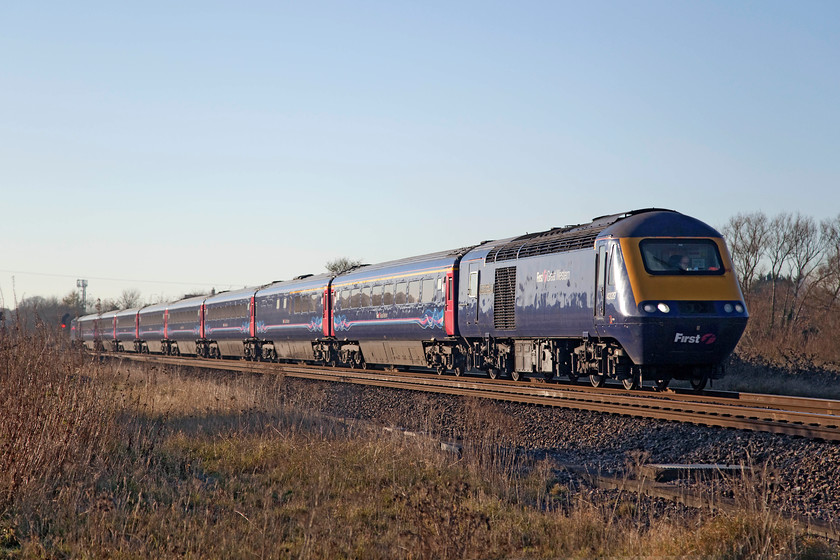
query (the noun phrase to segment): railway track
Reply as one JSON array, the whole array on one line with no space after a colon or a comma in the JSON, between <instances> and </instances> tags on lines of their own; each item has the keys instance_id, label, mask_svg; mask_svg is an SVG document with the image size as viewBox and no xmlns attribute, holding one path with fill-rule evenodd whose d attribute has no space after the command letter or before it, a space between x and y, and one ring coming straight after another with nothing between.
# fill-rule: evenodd
<instances>
[{"instance_id":1,"label":"railway track","mask_svg":"<svg viewBox=\"0 0 840 560\"><path fill-rule=\"evenodd\" d=\"M547 383L540 379L521 382L494 380L466 375L461 377L438 376L422 373L380 370L364 370L244 361L202 359L147 355L119 354L113 358L177 366L269 374L280 374L300 378L376 386L566 408L719 427L766 432L827 441L840 441L840 401L743 393L710 392L704 395L678 391L654 392L605 388L601 389L580 385Z\"/></svg>"}]
</instances>

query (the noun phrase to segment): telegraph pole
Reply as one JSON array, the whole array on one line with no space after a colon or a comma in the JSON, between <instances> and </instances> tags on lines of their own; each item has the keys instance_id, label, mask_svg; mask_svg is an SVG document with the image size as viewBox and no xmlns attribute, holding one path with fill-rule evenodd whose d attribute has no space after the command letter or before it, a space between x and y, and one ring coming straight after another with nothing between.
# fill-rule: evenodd
<instances>
[{"instance_id":1,"label":"telegraph pole","mask_svg":"<svg viewBox=\"0 0 840 560\"><path fill-rule=\"evenodd\" d=\"M77 288L82 288L82 313L86 313L86 289L88 285L88 279L77 279Z\"/></svg>"}]
</instances>

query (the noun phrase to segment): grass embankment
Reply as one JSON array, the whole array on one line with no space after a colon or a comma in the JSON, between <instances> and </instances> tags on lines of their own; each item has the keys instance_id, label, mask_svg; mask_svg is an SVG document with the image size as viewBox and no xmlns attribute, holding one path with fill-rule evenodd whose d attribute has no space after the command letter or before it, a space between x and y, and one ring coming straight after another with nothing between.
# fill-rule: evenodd
<instances>
[{"instance_id":1,"label":"grass embankment","mask_svg":"<svg viewBox=\"0 0 840 560\"><path fill-rule=\"evenodd\" d=\"M549 460L530 460L495 446L493 435L498 413L492 404L472 403L473 424L484 426L484 437L470 440L461 460L442 451L423 438L408 438L329 421L317 415L319 394L290 391L283 379L211 373L186 375L177 371L97 361L58 347L51 333L28 334L14 331L0 335L0 535L0 558L177 558L545 558L568 557L689 556L732 558L837 556L837 550L796 534L792 526L759 506L735 515L697 515L676 519L657 519L633 495L616 493L596 499L563 480Z\"/></svg>"},{"instance_id":2,"label":"grass embankment","mask_svg":"<svg viewBox=\"0 0 840 560\"><path fill-rule=\"evenodd\" d=\"M814 398L840 399L840 373L834 365L819 367L810 362L792 360L777 364L754 357L744 357L734 354L729 361L725 377L714 382L715 389L743 392L773 394Z\"/></svg>"}]
</instances>

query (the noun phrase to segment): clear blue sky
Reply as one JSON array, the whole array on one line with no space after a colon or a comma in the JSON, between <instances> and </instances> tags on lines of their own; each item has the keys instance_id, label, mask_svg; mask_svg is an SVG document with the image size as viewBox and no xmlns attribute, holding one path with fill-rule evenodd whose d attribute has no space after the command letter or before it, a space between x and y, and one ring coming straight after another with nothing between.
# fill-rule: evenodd
<instances>
[{"instance_id":1,"label":"clear blue sky","mask_svg":"<svg viewBox=\"0 0 840 560\"><path fill-rule=\"evenodd\" d=\"M75 278L89 278L88 298L117 298L125 288L138 288L145 297L176 297L194 289L241 287L323 270L324 262L341 255L376 262L586 221L595 216L648 206L671 207L720 227L734 213L798 211L819 220L840 213L840 1L417 2L33 2L0 4L0 289L7 308L26 295L62 296L75 289Z\"/></svg>"}]
</instances>

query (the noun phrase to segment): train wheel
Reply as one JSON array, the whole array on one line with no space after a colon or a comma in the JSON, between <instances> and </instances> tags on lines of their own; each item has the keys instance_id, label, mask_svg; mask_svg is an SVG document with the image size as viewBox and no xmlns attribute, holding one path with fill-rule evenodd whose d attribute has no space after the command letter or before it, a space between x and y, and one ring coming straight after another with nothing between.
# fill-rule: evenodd
<instances>
[{"instance_id":1,"label":"train wheel","mask_svg":"<svg viewBox=\"0 0 840 560\"><path fill-rule=\"evenodd\" d=\"M598 388L604 387L606 383L606 376L599 374L591 374L589 377L592 386Z\"/></svg>"},{"instance_id":2,"label":"train wheel","mask_svg":"<svg viewBox=\"0 0 840 560\"><path fill-rule=\"evenodd\" d=\"M628 378L622 379L622 383L623 387L627 390L637 390L640 386L637 380L632 377Z\"/></svg>"},{"instance_id":3,"label":"train wheel","mask_svg":"<svg viewBox=\"0 0 840 560\"><path fill-rule=\"evenodd\" d=\"M436 371L437 375L443 375L446 373L446 369L445 367L441 365L436 367Z\"/></svg>"},{"instance_id":4,"label":"train wheel","mask_svg":"<svg viewBox=\"0 0 840 560\"><path fill-rule=\"evenodd\" d=\"M521 379L521 375L519 371L518 373L515 369L510 372L510 376L513 381L518 381Z\"/></svg>"},{"instance_id":5,"label":"train wheel","mask_svg":"<svg viewBox=\"0 0 840 560\"><path fill-rule=\"evenodd\" d=\"M637 368L632 368L629 378L622 379L622 383L623 387L627 390L639 390L642 386L642 376Z\"/></svg>"},{"instance_id":6,"label":"train wheel","mask_svg":"<svg viewBox=\"0 0 840 560\"><path fill-rule=\"evenodd\" d=\"M453 372L456 377L460 377L463 373L463 368L460 366L455 366L457 367L453 368Z\"/></svg>"},{"instance_id":7,"label":"train wheel","mask_svg":"<svg viewBox=\"0 0 840 560\"><path fill-rule=\"evenodd\" d=\"M655 389L658 391L665 391L669 385L670 379L669 377L664 377L666 378L656 379L655 384Z\"/></svg>"},{"instance_id":8,"label":"train wheel","mask_svg":"<svg viewBox=\"0 0 840 560\"><path fill-rule=\"evenodd\" d=\"M689 380L692 387L695 392L702 392L706 386L708 379L704 374L700 376L694 376Z\"/></svg>"},{"instance_id":9,"label":"train wheel","mask_svg":"<svg viewBox=\"0 0 840 560\"><path fill-rule=\"evenodd\" d=\"M575 384L578 382L579 378L579 376L577 374L569 373L568 376L569 381L573 384Z\"/></svg>"},{"instance_id":10,"label":"train wheel","mask_svg":"<svg viewBox=\"0 0 840 560\"><path fill-rule=\"evenodd\" d=\"M495 368L489 368L487 371L490 378L491 379L497 379L497 378L499 374L499 370Z\"/></svg>"}]
</instances>

